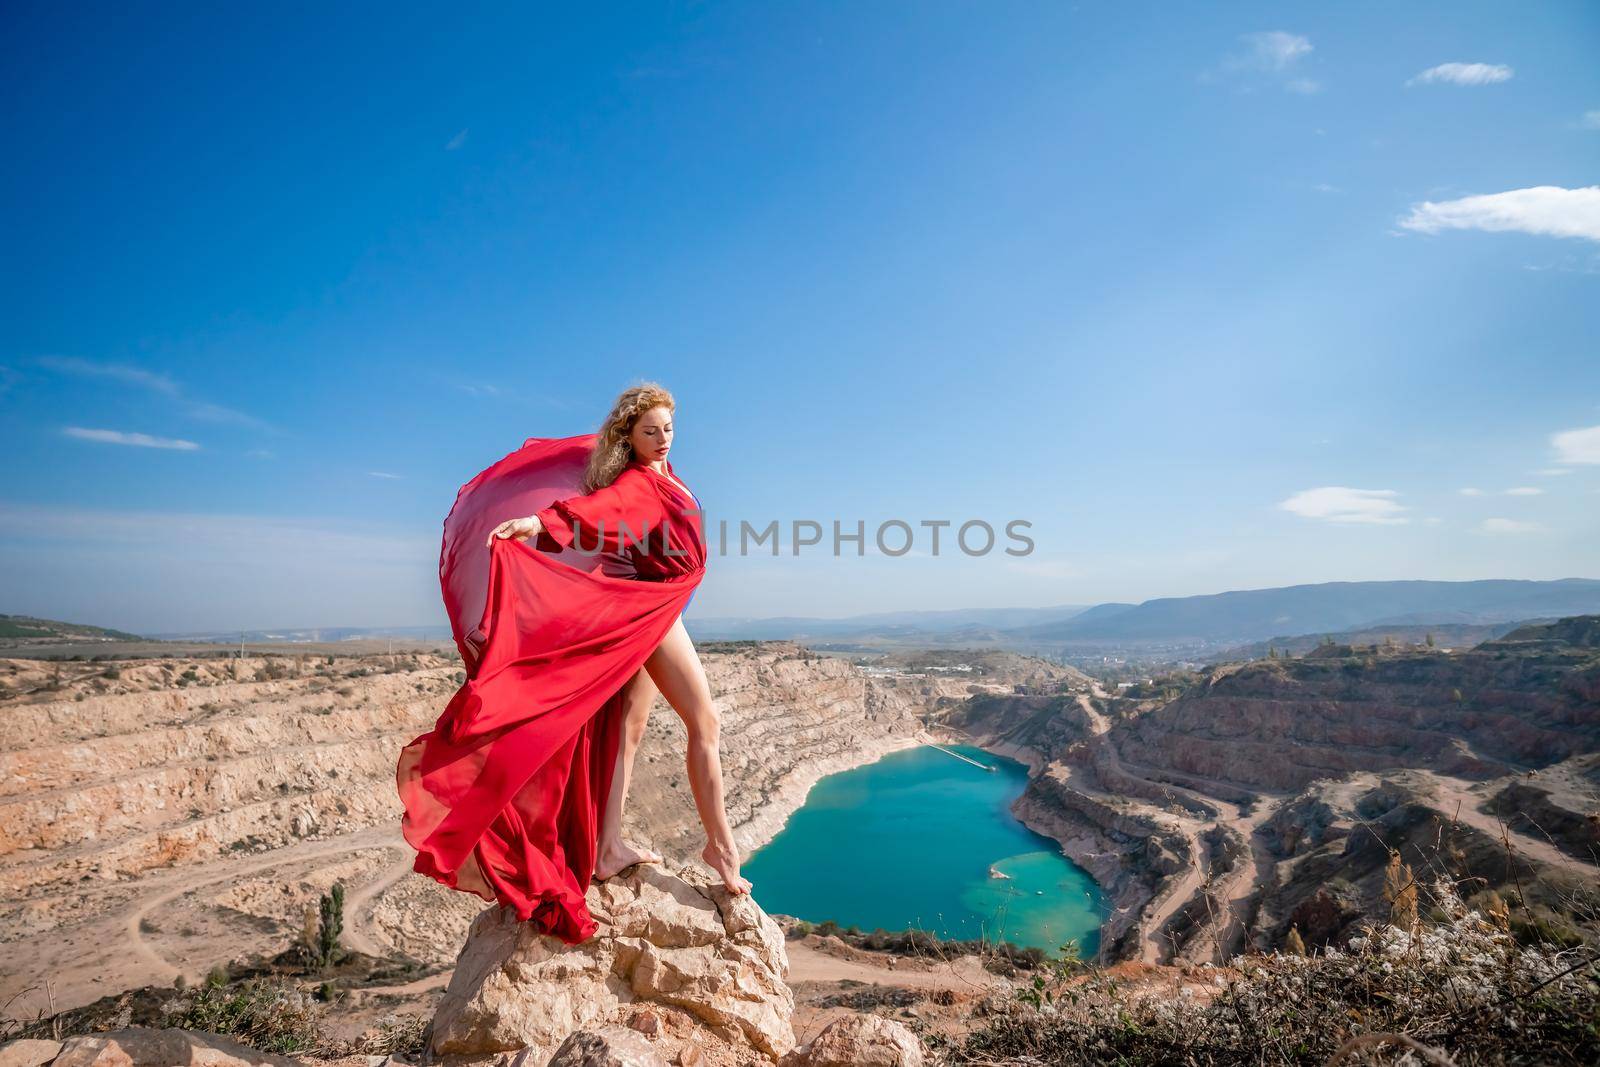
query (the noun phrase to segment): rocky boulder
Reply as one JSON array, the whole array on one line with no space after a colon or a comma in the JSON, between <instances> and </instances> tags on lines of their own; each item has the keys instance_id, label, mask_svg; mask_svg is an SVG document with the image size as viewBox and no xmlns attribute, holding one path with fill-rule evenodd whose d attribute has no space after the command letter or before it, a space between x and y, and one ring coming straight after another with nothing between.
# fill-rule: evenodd
<instances>
[{"instance_id":1,"label":"rocky boulder","mask_svg":"<svg viewBox=\"0 0 1600 1067\"><path fill-rule=\"evenodd\" d=\"M668 1061L662 1058L645 1037L630 1029L612 1025L598 1031L584 1030L573 1033L560 1045L546 1067L670 1067Z\"/></svg>"},{"instance_id":2,"label":"rocky boulder","mask_svg":"<svg viewBox=\"0 0 1600 1067\"><path fill-rule=\"evenodd\" d=\"M185 1067L296 1067L296 1060L255 1050L214 1034L186 1030L131 1027L119 1030L70 1037L62 1041L21 1040L0 1045L0 1064L4 1067Z\"/></svg>"},{"instance_id":3,"label":"rocky boulder","mask_svg":"<svg viewBox=\"0 0 1600 1067\"><path fill-rule=\"evenodd\" d=\"M619 1026L643 1035L666 1062L690 1063L710 1051L715 1062L769 1063L793 1049L793 996L786 983L788 961L782 930L749 895L731 895L706 872L688 865L672 872L658 864L643 864L588 889L587 903L601 929L580 945L568 945L518 921L513 913L495 905L475 919L433 1023L432 1048L439 1056L474 1058L521 1050L520 1062L543 1065L577 1031L604 1032Z\"/></svg>"},{"instance_id":4,"label":"rocky boulder","mask_svg":"<svg viewBox=\"0 0 1600 1067\"><path fill-rule=\"evenodd\" d=\"M791 1051L781 1062L781 1067L923 1067L925 1057L919 1038L900 1022L872 1014L858 1014L840 1018L830 1023L810 1042Z\"/></svg>"}]
</instances>

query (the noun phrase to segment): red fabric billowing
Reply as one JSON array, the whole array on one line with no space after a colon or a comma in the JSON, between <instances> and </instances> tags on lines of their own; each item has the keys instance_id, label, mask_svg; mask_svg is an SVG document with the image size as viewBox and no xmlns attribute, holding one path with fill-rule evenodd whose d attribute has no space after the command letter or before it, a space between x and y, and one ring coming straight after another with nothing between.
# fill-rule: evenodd
<instances>
[{"instance_id":1,"label":"red fabric billowing","mask_svg":"<svg viewBox=\"0 0 1600 1067\"><path fill-rule=\"evenodd\" d=\"M611 486L583 496L577 486L594 434L564 439L532 439L464 486L446 522L441 551L441 588L468 675L431 730L403 749L397 771L405 839L419 851L413 867L445 884L498 902L571 944L588 938L596 928L583 899L596 859L596 839L614 769L620 724L620 691L671 629L704 573L705 545L694 499L670 479L637 462L629 465ZM485 548L487 533L504 519L539 513L549 528L534 544L499 538ZM637 576L627 578L595 566L598 557L579 553L603 544L628 561ZM643 547L615 536L624 523L633 534L649 531Z\"/></svg>"}]
</instances>

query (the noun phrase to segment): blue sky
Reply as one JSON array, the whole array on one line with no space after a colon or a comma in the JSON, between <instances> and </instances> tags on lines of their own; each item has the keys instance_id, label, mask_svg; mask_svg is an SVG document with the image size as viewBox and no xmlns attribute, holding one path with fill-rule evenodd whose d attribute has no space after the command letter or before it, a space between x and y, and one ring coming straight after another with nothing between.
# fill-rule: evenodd
<instances>
[{"instance_id":1,"label":"blue sky","mask_svg":"<svg viewBox=\"0 0 1600 1067\"><path fill-rule=\"evenodd\" d=\"M714 558L691 612L708 617L1093 602L1342 579L1600 576L1600 9L1591 4L864 4L624 5L612 11L339 4L333 12L238 6L9 5L1 41L7 146L0 321L0 609L144 630L438 622L437 530L459 484L526 438L592 431L618 390L644 377L678 395L676 466L717 520L1028 520L1036 548L1026 559L952 554Z\"/></svg>"}]
</instances>

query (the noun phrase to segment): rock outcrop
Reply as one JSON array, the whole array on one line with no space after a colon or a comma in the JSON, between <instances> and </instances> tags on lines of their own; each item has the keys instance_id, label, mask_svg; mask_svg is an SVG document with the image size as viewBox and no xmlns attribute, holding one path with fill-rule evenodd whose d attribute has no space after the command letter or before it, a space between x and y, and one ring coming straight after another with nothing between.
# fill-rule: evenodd
<instances>
[{"instance_id":1,"label":"rock outcrop","mask_svg":"<svg viewBox=\"0 0 1600 1067\"><path fill-rule=\"evenodd\" d=\"M616 1025L609 1025L597 1030L583 1030L574 1032L559 1046L545 1067L670 1067L669 1062L660 1055L644 1036L636 1031Z\"/></svg>"},{"instance_id":2,"label":"rock outcrop","mask_svg":"<svg viewBox=\"0 0 1600 1067\"><path fill-rule=\"evenodd\" d=\"M600 1034L566 1050L569 1057L604 1055L605 1027L622 1027L644 1036L662 1059L677 1063L685 1046L715 1050L719 1058L705 1062L769 1063L793 1049L793 996L786 983L788 961L782 930L749 895L730 895L693 866L674 871L644 863L589 889L588 903L601 931L576 947L540 933L497 905L485 911L473 924L433 1024L432 1048L440 1056L473 1060L527 1048L530 1062L541 1065L579 1030ZM572 1063L606 1063L606 1058L576 1059Z\"/></svg>"},{"instance_id":3,"label":"rock outcrop","mask_svg":"<svg viewBox=\"0 0 1600 1067\"><path fill-rule=\"evenodd\" d=\"M1383 871L1393 847L1420 871L1436 851L1490 888L1538 879L1541 889L1510 885L1528 910L1525 921L1549 925L1562 919L1561 887L1592 883L1600 854L1600 696L1599 618L1525 629L1470 650L1319 648L1305 657L1216 666L1154 699L1114 698L1100 691L976 696L938 717L984 745L1026 759L1034 774L1012 811L1031 827L1056 839L1099 883L1112 904L1100 937L1104 958L1226 960L1235 950L1278 947L1291 927L1329 942L1362 914L1382 913Z\"/></svg>"},{"instance_id":4,"label":"rock outcrop","mask_svg":"<svg viewBox=\"0 0 1600 1067\"><path fill-rule=\"evenodd\" d=\"M1060 842L1064 852L1095 879L1111 902L1111 913L1101 930L1102 943L1108 947L1120 943L1139 922L1143 906L1161 893L1164 881L1186 869L1193 860L1190 843L1162 819L1156 810L1135 800L1114 798L1106 794L1092 795L1072 786L1067 769L1054 765L1032 779L1010 809L1025 825Z\"/></svg>"},{"instance_id":5,"label":"rock outcrop","mask_svg":"<svg viewBox=\"0 0 1600 1067\"><path fill-rule=\"evenodd\" d=\"M911 1031L899 1022L873 1014L857 1014L838 1019L828 1025L810 1042L794 1050L781 1061L781 1067L922 1067L925 1059L921 1043Z\"/></svg>"},{"instance_id":6,"label":"rock outcrop","mask_svg":"<svg viewBox=\"0 0 1600 1067\"><path fill-rule=\"evenodd\" d=\"M1192 775L1271 790L1298 791L1317 779L1360 772L1423 768L1454 777L1484 781L1524 767L1544 767L1600 747L1600 657L1592 649L1528 642L1519 644L1492 643L1455 654L1419 651L1307 656L1301 659L1260 661L1216 669L1177 698L1116 727L1112 737L1124 759Z\"/></svg>"},{"instance_id":7,"label":"rock outcrop","mask_svg":"<svg viewBox=\"0 0 1600 1067\"><path fill-rule=\"evenodd\" d=\"M461 680L459 660L445 651L386 655L309 654L151 659L62 665L60 683L35 661L0 660L0 691L12 692L0 722L0 991L0 1000L21 994L13 1010L27 1013L88 1003L111 991L201 977L212 963L274 953L299 933L306 911L334 880L343 882L352 902L345 926L353 946L377 956L395 950L431 966L449 966L482 902L409 875L411 852L399 836L393 760L400 747L430 726ZM963 693L975 682L936 675L875 677L850 663L785 642L705 644L701 654L719 711L728 813L745 854L770 840L818 779L915 743L930 688ZM634 770L626 833L677 860L697 855L703 840L685 768L685 733L679 717L658 700ZM57 981L53 1002L37 993L40 972ZM985 685L1007 680L989 670Z\"/></svg>"},{"instance_id":8,"label":"rock outcrop","mask_svg":"<svg viewBox=\"0 0 1600 1067\"><path fill-rule=\"evenodd\" d=\"M131 1027L127 1029L70 1037L63 1041L19 1040L0 1046L0 1067L299 1067L293 1059L258 1051L214 1034L186 1030Z\"/></svg>"}]
</instances>

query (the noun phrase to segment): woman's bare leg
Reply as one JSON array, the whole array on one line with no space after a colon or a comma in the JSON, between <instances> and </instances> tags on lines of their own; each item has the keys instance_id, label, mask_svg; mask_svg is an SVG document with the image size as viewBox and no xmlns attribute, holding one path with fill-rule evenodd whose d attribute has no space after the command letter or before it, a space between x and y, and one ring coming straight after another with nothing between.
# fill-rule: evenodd
<instances>
[{"instance_id":1,"label":"woman's bare leg","mask_svg":"<svg viewBox=\"0 0 1600 1067\"><path fill-rule=\"evenodd\" d=\"M739 874L739 856L724 808L719 745L720 717L713 703L703 667L680 617L644 666L656 685L683 720L688 734L687 770L697 810L708 837L701 856L722 877L730 893L749 893L750 883Z\"/></svg>"},{"instance_id":2,"label":"woman's bare leg","mask_svg":"<svg viewBox=\"0 0 1600 1067\"><path fill-rule=\"evenodd\" d=\"M598 847L594 878L603 880L638 862L661 862L661 856L653 850L626 842L622 837L623 812L635 755L646 728L650 711L658 691L647 671L642 668L625 685L623 691L622 731L618 743L617 760L598 837Z\"/></svg>"}]
</instances>

